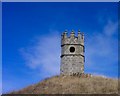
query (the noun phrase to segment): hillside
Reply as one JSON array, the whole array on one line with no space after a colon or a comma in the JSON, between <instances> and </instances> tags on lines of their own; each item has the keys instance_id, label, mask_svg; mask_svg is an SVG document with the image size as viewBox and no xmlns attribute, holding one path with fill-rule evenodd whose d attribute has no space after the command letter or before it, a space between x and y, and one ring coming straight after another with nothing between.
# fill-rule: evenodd
<instances>
[{"instance_id":1,"label":"hillside","mask_svg":"<svg viewBox=\"0 0 120 96\"><path fill-rule=\"evenodd\" d=\"M118 81L114 79L106 78L95 76L85 78L73 76L53 76L55 77L48 78L34 85L32 85L18 91L15 91L11 93L14 94L72 94L89 93L99 93L97 94L102 93L117 93Z\"/></svg>"}]
</instances>

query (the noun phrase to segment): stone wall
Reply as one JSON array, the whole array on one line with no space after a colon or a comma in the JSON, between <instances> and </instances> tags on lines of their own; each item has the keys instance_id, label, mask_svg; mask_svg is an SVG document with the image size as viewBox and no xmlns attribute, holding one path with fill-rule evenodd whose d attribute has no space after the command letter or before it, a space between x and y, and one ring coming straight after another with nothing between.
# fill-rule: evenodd
<instances>
[{"instance_id":1,"label":"stone wall","mask_svg":"<svg viewBox=\"0 0 120 96\"><path fill-rule=\"evenodd\" d=\"M84 35L82 33L81 34L79 30L78 35L76 38L74 31L71 32L70 36L68 36L66 31L62 34L61 39L61 60L60 73L64 75L72 75L74 73L84 73L84 60L85 62L84 58L85 60L84 55Z\"/></svg>"}]
</instances>

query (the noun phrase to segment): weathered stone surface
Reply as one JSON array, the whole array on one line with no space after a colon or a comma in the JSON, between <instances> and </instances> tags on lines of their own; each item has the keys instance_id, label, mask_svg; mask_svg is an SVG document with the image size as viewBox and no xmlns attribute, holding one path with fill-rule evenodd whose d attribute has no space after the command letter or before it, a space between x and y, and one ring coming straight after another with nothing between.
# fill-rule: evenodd
<instances>
[{"instance_id":1,"label":"weathered stone surface","mask_svg":"<svg viewBox=\"0 0 120 96\"><path fill-rule=\"evenodd\" d=\"M73 31L72 31L69 38L67 35L67 32L64 32L61 38L61 64L60 71L61 75L71 75L75 73L77 74L79 73L81 73L79 74L84 73L84 58L85 60L84 55L84 35L79 32L77 38L75 35Z\"/></svg>"}]
</instances>

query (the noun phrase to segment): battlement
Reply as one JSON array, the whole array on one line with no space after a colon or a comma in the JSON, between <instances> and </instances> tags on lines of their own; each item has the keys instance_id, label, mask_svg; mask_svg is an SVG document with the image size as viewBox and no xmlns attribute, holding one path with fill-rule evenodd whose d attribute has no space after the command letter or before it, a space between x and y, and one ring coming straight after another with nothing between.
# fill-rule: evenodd
<instances>
[{"instance_id":1,"label":"battlement","mask_svg":"<svg viewBox=\"0 0 120 96\"><path fill-rule=\"evenodd\" d=\"M72 30L69 36L67 30L66 30L62 33L61 38L61 45L68 44L80 44L84 46L84 33L80 32L80 30L78 30L78 33L76 37L75 34L74 30Z\"/></svg>"}]
</instances>

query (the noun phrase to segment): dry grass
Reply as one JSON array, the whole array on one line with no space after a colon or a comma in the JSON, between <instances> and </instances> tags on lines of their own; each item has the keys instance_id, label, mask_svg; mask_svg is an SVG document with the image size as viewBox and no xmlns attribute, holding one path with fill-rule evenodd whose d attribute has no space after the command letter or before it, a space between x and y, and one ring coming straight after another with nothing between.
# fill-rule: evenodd
<instances>
[{"instance_id":1,"label":"dry grass","mask_svg":"<svg viewBox=\"0 0 120 96\"><path fill-rule=\"evenodd\" d=\"M21 90L14 92L11 93L14 94L77 94L86 93L90 93L94 94L95 93L99 94L106 93L116 93L117 95L118 91L118 80L108 78L98 77L94 76L90 78L81 78L73 76L56 76L48 79L46 79L39 83L34 85L32 85Z\"/></svg>"}]
</instances>

